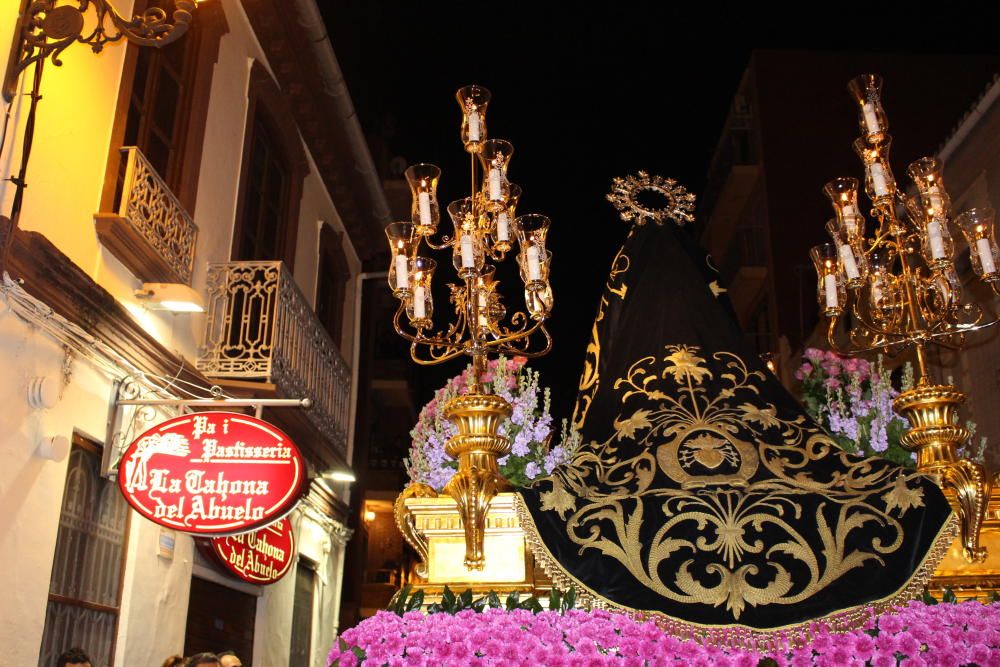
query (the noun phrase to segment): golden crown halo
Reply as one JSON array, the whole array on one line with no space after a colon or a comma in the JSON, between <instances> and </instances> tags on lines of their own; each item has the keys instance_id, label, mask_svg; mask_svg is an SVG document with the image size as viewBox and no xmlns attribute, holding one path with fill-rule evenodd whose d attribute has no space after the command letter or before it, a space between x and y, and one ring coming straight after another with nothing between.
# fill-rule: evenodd
<instances>
[{"instance_id":1,"label":"golden crown halo","mask_svg":"<svg viewBox=\"0 0 1000 667\"><path fill-rule=\"evenodd\" d=\"M650 221L662 226L666 220L670 219L680 226L694 221L695 195L690 193L674 179L651 175L644 171L640 171L635 175L614 178L612 182L612 191L606 197L615 207L623 221L643 225ZM652 192L666 199L666 204L661 207L652 207L642 204L638 198L645 192Z\"/></svg>"}]
</instances>

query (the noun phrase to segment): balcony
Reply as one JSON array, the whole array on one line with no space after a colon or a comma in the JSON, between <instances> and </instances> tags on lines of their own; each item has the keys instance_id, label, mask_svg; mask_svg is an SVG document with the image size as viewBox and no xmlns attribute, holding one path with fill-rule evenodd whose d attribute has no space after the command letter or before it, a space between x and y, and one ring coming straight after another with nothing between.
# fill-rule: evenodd
<instances>
[{"instance_id":1,"label":"balcony","mask_svg":"<svg viewBox=\"0 0 1000 667\"><path fill-rule=\"evenodd\" d=\"M160 176L136 147L122 148L125 158L125 171L120 193L117 213L95 213L96 231L101 243L137 277L145 282L191 283L198 229L187 212Z\"/></svg>"},{"instance_id":2,"label":"balcony","mask_svg":"<svg viewBox=\"0 0 1000 667\"><path fill-rule=\"evenodd\" d=\"M208 309L205 343L199 353L197 368L207 376L230 388L242 388L258 395L269 394L292 398L310 398L312 408L304 411L289 408L273 411L283 427L303 414L328 444L330 448L316 447L310 438L292 437L325 465L342 464L346 461L352 378L349 368L282 262L245 261L209 264L207 277Z\"/></svg>"}]
</instances>

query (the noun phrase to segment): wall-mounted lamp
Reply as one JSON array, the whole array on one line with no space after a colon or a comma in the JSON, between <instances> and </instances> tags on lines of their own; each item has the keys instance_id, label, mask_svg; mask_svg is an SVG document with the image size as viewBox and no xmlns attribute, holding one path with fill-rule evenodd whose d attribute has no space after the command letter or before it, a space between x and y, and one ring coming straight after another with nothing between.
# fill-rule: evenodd
<instances>
[{"instance_id":1,"label":"wall-mounted lamp","mask_svg":"<svg viewBox=\"0 0 1000 667\"><path fill-rule=\"evenodd\" d=\"M142 288L135 291L135 296L146 303L150 309L165 310L178 313L205 312L203 299L199 293L189 286L177 283L143 283Z\"/></svg>"},{"instance_id":2,"label":"wall-mounted lamp","mask_svg":"<svg viewBox=\"0 0 1000 667\"><path fill-rule=\"evenodd\" d=\"M342 469L324 473L323 477L332 481L341 482L352 483L356 481L356 477L353 472L348 469Z\"/></svg>"},{"instance_id":3,"label":"wall-mounted lamp","mask_svg":"<svg viewBox=\"0 0 1000 667\"><path fill-rule=\"evenodd\" d=\"M366 510L364 513L364 520L365 524L370 524L374 521L376 517L376 513L372 510Z\"/></svg>"},{"instance_id":4,"label":"wall-mounted lamp","mask_svg":"<svg viewBox=\"0 0 1000 667\"><path fill-rule=\"evenodd\" d=\"M108 0L73 0L80 6L58 5L59 0L22 0L11 57L8 64L3 86L3 97L8 103L15 97L19 75L30 65L50 57L54 66L62 65L59 55L75 41L88 44L94 52L100 52L106 44L124 39L140 45L162 47L175 41L187 31L198 0L174 0L174 10L169 23L167 11L161 8L150 8L130 19L120 16ZM92 7L96 15L96 28L84 34L85 12Z\"/></svg>"}]
</instances>

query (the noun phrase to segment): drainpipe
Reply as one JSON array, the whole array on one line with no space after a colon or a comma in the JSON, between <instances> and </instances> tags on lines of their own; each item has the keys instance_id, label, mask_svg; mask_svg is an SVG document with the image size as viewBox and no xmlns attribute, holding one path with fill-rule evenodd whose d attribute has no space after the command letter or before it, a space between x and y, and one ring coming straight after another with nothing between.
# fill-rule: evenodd
<instances>
[{"instance_id":1,"label":"drainpipe","mask_svg":"<svg viewBox=\"0 0 1000 667\"><path fill-rule=\"evenodd\" d=\"M361 343L360 339L362 318L362 294L364 282L371 279L386 279L389 274L385 271L380 272L362 272L357 275L356 279L354 305L354 329L352 351L352 371L351 406L349 424L347 460L352 469L354 465L353 454L356 426L356 418L359 394L358 389L359 360ZM345 502L350 503L349 495Z\"/></svg>"},{"instance_id":2,"label":"drainpipe","mask_svg":"<svg viewBox=\"0 0 1000 667\"><path fill-rule=\"evenodd\" d=\"M362 177L372 209L371 215L383 227L391 221L391 212L378 174L374 164L341 70L335 55L321 14L315 0L292 0L291 4L297 11L299 24L306 29L324 82L325 92L332 100L343 124L354 161L354 168Z\"/></svg>"}]
</instances>

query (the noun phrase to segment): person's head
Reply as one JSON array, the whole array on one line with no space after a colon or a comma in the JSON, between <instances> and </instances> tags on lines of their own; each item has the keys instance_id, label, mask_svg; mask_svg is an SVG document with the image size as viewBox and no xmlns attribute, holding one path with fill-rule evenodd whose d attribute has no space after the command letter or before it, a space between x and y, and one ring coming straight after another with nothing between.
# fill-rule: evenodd
<instances>
[{"instance_id":1,"label":"person's head","mask_svg":"<svg viewBox=\"0 0 1000 667\"><path fill-rule=\"evenodd\" d=\"M219 657L212 653L199 653L189 657L185 666L186 667L220 667Z\"/></svg>"},{"instance_id":2,"label":"person's head","mask_svg":"<svg viewBox=\"0 0 1000 667\"><path fill-rule=\"evenodd\" d=\"M241 661L234 651L229 650L217 653L221 667L242 667L242 663Z\"/></svg>"},{"instance_id":3,"label":"person's head","mask_svg":"<svg viewBox=\"0 0 1000 667\"><path fill-rule=\"evenodd\" d=\"M179 655L174 655L169 657L163 662L161 667L184 667L185 660L183 656Z\"/></svg>"},{"instance_id":4,"label":"person's head","mask_svg":"<svg viewBox=\"0 0 1000 667\"><path fill-rule=\"evenodd\" d=\"M92 667L90 657L80 648L71 648L60 655L56 662L56 667Z\"/></svg>"}]
</instances>

